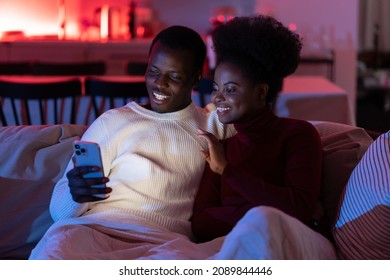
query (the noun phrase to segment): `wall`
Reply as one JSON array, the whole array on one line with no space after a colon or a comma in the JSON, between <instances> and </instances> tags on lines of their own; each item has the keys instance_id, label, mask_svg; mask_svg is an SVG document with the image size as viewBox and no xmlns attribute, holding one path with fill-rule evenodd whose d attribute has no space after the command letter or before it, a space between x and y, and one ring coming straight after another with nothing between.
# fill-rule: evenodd
<instances>
[{"instance_id":1,"label":"wall","mask_svg":"<svg viewBox=\"0 0 390 280\"><path fill-rule=\"evenodd\" d=\"M57 18L58 11L57 0L0 0L0 34L5 31L12 31L19 30L24 31L25 34L30 36L46 34L57 34L58 30L58 16Z\"/></svg>"},{"instance_id":2,"label":"wall","mask_svg":"<svg viewBox=\"0 0 390 280\"><path fill-rule=\"evenodd\" d=\"M358 17L359 5L358 0L346 0L342 1L336 0L244 0L204 0L192 1L172 0L138 0L138 5L150 7L155 12L154 17L161 23L161 27L174 24L182 24L191 27L202 34L206 34L211 27L209 20L215 7L230 6L236 10L237 15L249 15L255 13L271 14L286 24L294 23L299 33L304 37L304 44L303 55L310 55L321 51L321 46L335 49L335 83L346 90L349 94L352 111L355 111L356 85L356 60L358 45ZM92 13L91 9L105 1L99 0L89 1L83 1L82 10L85 18ZM116 5L125 5L129 1L118 0L110 2Z\"/></svg>"},{"instance_id":3,"label":"wall","mask_svg":"<svg viewBox=\"0 0 390 280\"><path fill-rule=\"evenodd\" d=\"M193 1L171 0L135 0L140 7L151 8L154 12L153 17L160 23L159 27L175 24L182 24L193 28L202 34L206 34L210 27L209 19L212 15L215 8L221 6L232 6L236 11L237 15L247 15L257 12L273 15L286 24L294 23L298 30L305 38L304 54L318 49L321 41L327 46L334 48L336 52L335 71L336 75L335 82L349 93L352 108L355 112L356 84L356 63L358 35L358 0L329 0L325 1L321 0L203 0ZM32 23L47 27L45 33L49 34L56 33L59 24L56 20L57 0L0 0L0 32L6 29L32 28L28 30L42 30ZM68 34L78 38L85 33L86 26L93 24L95 9L108 2L112 5L122 7L125 15L129 0L66 0L68 22L67 27ZM33 17L30 23L20 20ZM98 32L95 27L91 32ZM23 25L18 24L23 21Z\"/></svg>"},{"instance_id":4,"label":"wall","mask_svg":"<svg viewBox=\"0 0 390 280\"><path fill-rule=\"evenodd\" d=\"M303 53L306 54L317 51L322 40L325 45L334 49L336 58L335 63L335 83L346 90L349 94L352 111L355 112L356 86L356 63L358 44L358 25L359 5L358 0L329 0L325 1L321 0L258 0L256 7L256 12L273 15L285 24L295 23L297 30L304 38L304 46Z\"/></svg>"},{"instance_id":5,"label":"wall","mask_svg":"<svg viewBox=\"0 0 390 280\"><path fill-rule=\"evenodd\" d=\"M209 21L213 14L214 9L220 7L232 7L235 11L237 15L245 15L252 14L255 9L256 4L256 0L202 0L194 1L172 0L135 0L139 10L146 9L151 9L152 13L152 19L157 26L154 26L156 33L163 28L170 25L177 24L184 25L192 28L201 34L206 34L212 26ZM94 16L95 10L108 2L105 0L86 0L82 1L74 0L67 0L67 5L77 6L73 3L78 3L79 20L90 21ZM130 0L110 0L110 5L122 9L122 17L126 20L128 8Z\"/></svg>"}]
</instances>

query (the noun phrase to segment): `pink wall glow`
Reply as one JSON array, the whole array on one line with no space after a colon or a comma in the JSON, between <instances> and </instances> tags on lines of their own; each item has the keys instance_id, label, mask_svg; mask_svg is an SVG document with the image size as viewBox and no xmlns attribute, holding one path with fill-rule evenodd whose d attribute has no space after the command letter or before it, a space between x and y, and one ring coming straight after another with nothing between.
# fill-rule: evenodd
<instances>
[{"instance_id":1,"label":"pink wall glow","mask_svg":"<svg viewBox=\"0 0 390 280\"><path fill-rule=\"evenodd\" d=\"M358 0L329 0L325 1L321 0L296 0L292 1L282 0L258 0L256 11L274 16L286 24L295 23L298 31L304 35L309 35L325 33L329 38L330 44L345 48L357 48L358 34L357 24L358 20Z\"/></svg>"},{"instance_id":2,"label":"pink wall glow","mask_svg":"<svg viewBox=\"0 0 390 280\"><path fill-rule=\"evenodd\" d=\"M257 0L256 12L272 15L286 24L295 23L297 32L303 36L304 42L303 52L310 53L318 47L317 43L321 43L321 37L325 34L327 41L327 47L331 47L335 52L335 74L336 72L335 82L347 91L350 97L351 109L355 111L356 87L356 61L358 45L358 28L359 4L358 0L328 0L326 1L320 0Z\"/></svg>"},{"instance_id":3,"label":"pink wall glow","mask_svg":"<svg viewBox=\"0 0 390 280\"><path fill-rule=\"evenodd\" d=\"M52 35L58 33L58 9L57 0L0 0L0 33L7 31L16 31L14 30L23 31L27 36L44 35Z\"/></svg>"}]
</instances>

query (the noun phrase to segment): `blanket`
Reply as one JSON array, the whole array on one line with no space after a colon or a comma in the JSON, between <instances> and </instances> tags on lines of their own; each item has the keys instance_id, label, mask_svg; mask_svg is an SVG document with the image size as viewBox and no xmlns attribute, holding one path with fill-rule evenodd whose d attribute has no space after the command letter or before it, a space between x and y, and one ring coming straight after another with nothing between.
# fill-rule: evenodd
<instances>
[{"instance_id":1,"label":"blanket","mask_svg":"<svg viewBox=\"0 0 390 280\"><path fill-rule=\"evenodd\" d=\"M31 254L30 259L93 259L116 260L133 259L144 260L148 259L159 260L165 260L244 259L336 259L335 250L331 242L321 235L315 232L296 219L274 208L261 206L252 209L240 220L230 234L204 243L195 243L185 236L177 233L170 232L156 224L143 218L118 213L106 212L90 214L76 218L65 219L57 222L48 230Z\"/></svg>"}]
</instances>

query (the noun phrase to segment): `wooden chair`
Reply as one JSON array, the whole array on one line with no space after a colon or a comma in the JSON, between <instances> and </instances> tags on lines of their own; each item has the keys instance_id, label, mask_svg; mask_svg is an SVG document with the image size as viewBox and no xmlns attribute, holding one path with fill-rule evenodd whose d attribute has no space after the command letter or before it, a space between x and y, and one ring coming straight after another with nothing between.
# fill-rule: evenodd
<instances>
[{"instance_id":1,"label":"wooden chair","mask_svg":"<svg viewBox=\"0 0 390 280\"><path fill-rule=\"evenodd\" d=\"M121 80L120 78L116 79L112 77L108 78L98 77L87 77L84 82L85 88L85 95L90 96L95 116L96 118L106 110L127 104L130 101L135 101L139 103L146 103L148 100L148 94L144 80ZM107 105L107 100L109 101Z\"/></svg>"},{"instance_id":2,"label":"wooden chair","mask_svg":"<svg viewBox=\"0 0 390 280\"><path fill-rule=\"evenodd\" d=\"M101 61L95 61L91 62L66 63L52 62L36 62L32 64L32 70L31 68L32 75L36 75L53 76L53 75L62 76L93 75L104 75L106 72L106 66L105 62Z\"/></svg>"},{"instance_id":3,"label":"wooden chair","mask_svg":"<svg viewBox=\"0 0 390 280\"><path fill-rule=\"evenodd\" d=\"M31 70L32 72L31 66L32 66L30 62L0 62L0 75L31 75Z\"/></svg>"},{"instance_id":4,"label":"wooden chair","mask_svg":"<svg viewBox=\"0 0 390 280\"><path fill-rule=\"evenodd\" d=\"M82 89L81 80L74 78L65 80L33 82L19 82L14 80L10 81L4 80L0 80L0 119L4 127L8 125L11 117L6 118L5 109L12 111L13 119L15 125L28 124L26 125L37 124L66 123L64 120L64 115L69 114L69 110L65 107L67 103L71 102L70 108L69 123L76 123L77 107L78 98L82 93ZM34 120L38 119L39 114L39 121L35 122ZM18 111L18 104L21 104ZM59 106L62 106L60 111ZM7 105L11 107L5 107Z\"/></svg>"},{"instance_id":5,"label":"wooden chair","mask_svg":"<svg viewBox=\"0 0 390 280\"><path fill-rule=\"evenodd\" d=\"M213 89L213 80L212 80L208 78L202 78L194 89L198 94L199 96L199 102L201 107L205 107L207 102L206 101L206 97L212 93Z\"/></svg>"},{"instance_id":6,"label":"wooden chair","mask_svg":"<svg viewBox=\"0 0 390 280\"><path fill-rule=\"evenodd\" d=\"M137 75L144 76L146 72L148 65L148 63L136 62L129 62L126 64L126 68L125 70L128 75Z\"/></svg>"},{"instance_id":7,"label":"wooden chair","mask_svg":"<svg viewBox=\"0 0 390 280\"><path fill-rule=\"evenodd\" d=\"M335 55L333 50L330 50L329 55L322 57L302 57L300 63L300 65L315 65L319 66L323 65L327 68L326 71L327 71L326 75L327 77L330 81L334 81L335 79L334 67L335 61Z\"/></svg>"}]
</instances>

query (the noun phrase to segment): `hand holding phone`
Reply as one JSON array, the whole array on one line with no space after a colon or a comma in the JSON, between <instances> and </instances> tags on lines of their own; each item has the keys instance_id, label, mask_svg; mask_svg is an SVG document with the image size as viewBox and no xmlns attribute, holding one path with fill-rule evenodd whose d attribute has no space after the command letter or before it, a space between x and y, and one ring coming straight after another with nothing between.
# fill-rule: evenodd
<instances>
[{"instance_id":1,"label":"hand holding phone","mask_svg":"<svg viewBox=\"0 0 390 280\"><path fill-rule=\"evenodd\" d=\"M78 141L74 141L74 147L75 171L68 173L68 178L74 179L75 185L74 183L71 187L72 196L75 197L76 195L78 203L78 197L82 196L81 193L85 192L83 202L89 201L88 200L87 196L91 196L99 198L107 198L109 194L105 193L98 193L88 192L87 188L97 188L106 189L106 184L101 182L104 177L103 168L99 145L97 143L77 140ZM82 180L85 182L91 182L90 178L100 182L95 184L84 184L80 185L77 179L81 177L88 180ZM97 166L98 167L96 171L93 171L93 166L95 170ZM69 181L71 186L70 179Z\"/></svg>"}]
</instances>

